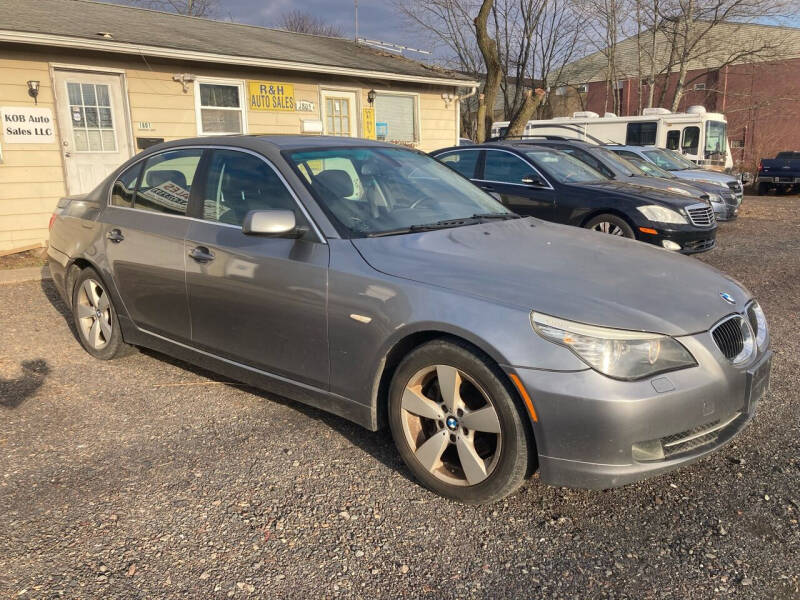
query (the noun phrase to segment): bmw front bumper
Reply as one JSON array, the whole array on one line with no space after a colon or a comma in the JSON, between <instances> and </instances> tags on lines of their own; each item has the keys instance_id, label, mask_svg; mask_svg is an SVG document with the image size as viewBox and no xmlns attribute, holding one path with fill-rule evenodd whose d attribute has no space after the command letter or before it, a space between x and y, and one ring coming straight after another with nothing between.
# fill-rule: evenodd
<instances>
[{"instance_id":1,"label":"bmw front bumper","mask_svg":"<svg viewBox=\"0 0 800 600\"><path fill-rule=\"evenodd\" d=\"M698 366L659 375L644 380L632 382L613 380L590 369L576 372L558 372L515 368L531 396L538 419L533 425L539 454L540 476L545 483L558 486L600 489L617 487L688 464L726 444L743 430L753 417L757 404L768 387L771 351L764 352L743 367L735 367L724 358L716 347L709 332L678 338L696 357Z\"/></svg>"}]
</instances>

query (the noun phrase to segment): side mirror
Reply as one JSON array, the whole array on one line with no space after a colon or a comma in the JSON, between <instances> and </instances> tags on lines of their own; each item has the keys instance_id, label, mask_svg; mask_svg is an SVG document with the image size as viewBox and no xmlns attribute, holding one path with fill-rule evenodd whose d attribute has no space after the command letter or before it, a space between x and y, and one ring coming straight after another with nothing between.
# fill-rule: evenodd
<instances>
[{"instance_id":1,"label":"side mirror","mask_svg":"<svg viewBox=\"0 0 800 600\"><path fill-rule=\"evenodd\" d=\"M538 174L531 173L531 174L524 176L521 181L524 184L539 187L546 187L547 184L545 182Z\"/></svg>"},{"instance_id":2,"label":"side mirror","mask_svg":"<svg viewBox=\"0 0 800 600\"><path fill-rule=\"evenodd\" d=\"M242 226L243 233L249 235L258 235L270 237L299 237L305 232L305 228L300 228L297 226L295 212L288 210L254 210L247 213Z\"/></svg>"},{"instance_id":3,"label":"side mirror","mask_svg":"<svg viewBox=\"0 0 800 600\"><path fill-rule=\"evenodd\" d=\"M502 202L502 195L497 192L488 192L490 196L491 196L496 200L499 202Z\"/></svg>"}]
</instances>

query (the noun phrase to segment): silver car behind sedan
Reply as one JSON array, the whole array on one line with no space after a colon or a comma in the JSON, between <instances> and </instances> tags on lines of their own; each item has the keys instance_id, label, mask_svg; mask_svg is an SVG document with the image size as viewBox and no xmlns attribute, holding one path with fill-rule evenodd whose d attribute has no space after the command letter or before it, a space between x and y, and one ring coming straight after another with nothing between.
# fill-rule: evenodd
<instances>
[{"instance_id":1,"label":"silver car behind sedan","mask_svg":"<svg viewBox=\"0 0 800 600\"><path fill-rule=\"evenodd\" d=\"M439 494L467 503L491 502L510 493L538 468L544 483L593 488L617 486L688 463L720 447L745 428L768 387L771 352L765 318L756 300L736 281L692 259L630 240L517 216L454 171L419 152L375 142L337 138L288 136L202 138L160 144L130 159L88 195L61 199L52 223L49 256L55 283L72 312L80 344L97 359L115 359L132 346L147 347L331 412L376 431L388 424L402 459L421 482Z\"/></svg>"}]
</instances>

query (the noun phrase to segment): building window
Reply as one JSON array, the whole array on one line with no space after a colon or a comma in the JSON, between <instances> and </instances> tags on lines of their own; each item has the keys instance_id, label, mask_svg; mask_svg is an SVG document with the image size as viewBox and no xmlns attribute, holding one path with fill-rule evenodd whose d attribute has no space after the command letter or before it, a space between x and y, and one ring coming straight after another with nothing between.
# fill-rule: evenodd
<instances>
[{"instance_id":1,"label":"building window","mask_svg":"<svg viewBox=\"0 0 800 600\"><path fill-rule=\"evenodd\" d=\"M588 84L582 84L577 87L577 92L580 93L588 93Z\"/></svg>"},{"instance_id":2,"label":"building window","mask_svg":"<svg viewBox=\"0 0 800 600\"><path fill-rule=\"evenodd\" d=\"M234 81L201 80L197 82L195 93L198 131L200 135L237 134L246 133L246 119L243 83Z\"/></svg>"},{"instance_id":3,"label":"building window","mask_svg":"<svg viewBox=\"0 0 800 600\"><path fill-rule=\"evenodd\" d=\"M698 83L694 84L694 90L697 91L702 91L706 89L706 84L704 83Z\"/></svg>"},{"instance_id":4,"label":"building window","mask_svg":"<svg viewBox=\"0 0 800 600\"><path fill-rule=\"evenodd\" d=\"M556 88L555 93L558 96L565 96L567 93L567 87L565 86L560 86Z\"/></svg>"},{"instance_id":5,"label":"building window","mask_svg":"<svg viewBox=\"0 0 800 600\"><path fill-rule=\"evenodd\" d=\"M417 115L417 95L402 94L379 93L376 97L374 103L376 123L376 129L379 139L392 142L400 142L411 143L419 140L419 131Z\"/></svg>"}]
</instances>

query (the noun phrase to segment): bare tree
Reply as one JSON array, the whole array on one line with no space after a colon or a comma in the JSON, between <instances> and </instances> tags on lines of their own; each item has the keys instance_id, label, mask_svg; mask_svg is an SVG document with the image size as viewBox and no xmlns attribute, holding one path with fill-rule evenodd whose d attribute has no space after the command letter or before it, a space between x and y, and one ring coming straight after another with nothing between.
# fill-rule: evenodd
<instances>
[{"instance_id":1,"label":"bare tree","mask_svg":"<svg viewBox=\"0 0 800 600\"><path fill-rule=\"evenodd\" d=\"M345 37L341 27L335 24L331 24L320 18L304 10L295 9L282 14L280 28L293 32L332 37Z\"/></svg>"},{"instance_id":2,"label":"bare tree","mask_svg":"<svg viewBox=\"0 0 800 600\"><path fill-rule=\"evenodd\" d=\"M475 32L477 43L483 57L486 68L486 81L483 92L479 97L476 132L477 142L482 143L490 134L493 121L493 109L496 97L500 87L501 79L505 76L502 70L502 65L496 39L491 36L488 30L489 17L493 7L493 0L484 0L474 20Z\"/></svg>"},{"instance_id":3,"label":"bare tree","mask_svg":"<svg viewBox=\"0 0 800 600\"><path fill-rule=\"evenodd\" d=\"M131 5L189 16L202 17L210 18L218 15L220 8L220 0L126 0L126 4Z\"/></svg>"}]
</instances>

